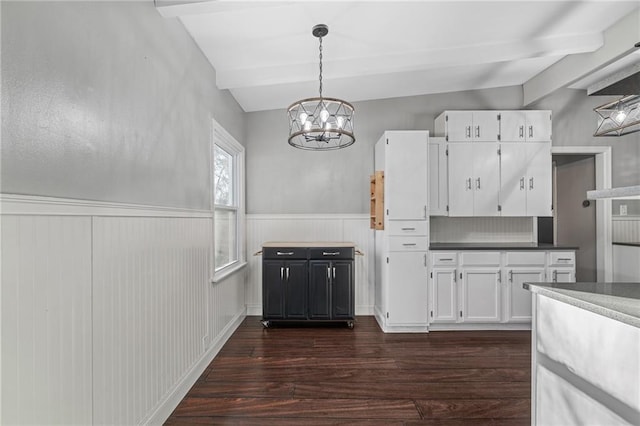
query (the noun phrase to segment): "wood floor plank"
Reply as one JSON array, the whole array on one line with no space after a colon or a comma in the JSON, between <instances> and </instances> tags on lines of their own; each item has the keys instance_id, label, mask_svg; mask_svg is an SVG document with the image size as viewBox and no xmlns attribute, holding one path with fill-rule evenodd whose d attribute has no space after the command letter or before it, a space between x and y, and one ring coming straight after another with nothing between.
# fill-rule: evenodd
<instances>
[{"instance_id":1,"label":"wood floor plank","mask_svg":"<svg viewBox=\"0 0 640 426\"><path fill-rule=\"evenodd\" d=\"M526 331L478 331L383 334L373 317L358 317L354 329L343 327L281 327L263 328L258 317L246 317L165 423L169 425L207 424L212 425L305 425L316 426L335 425L363 426L367 425L498 426L517 426L530 424L530 368L531 334Z\"/></svg>"}]
</instances>

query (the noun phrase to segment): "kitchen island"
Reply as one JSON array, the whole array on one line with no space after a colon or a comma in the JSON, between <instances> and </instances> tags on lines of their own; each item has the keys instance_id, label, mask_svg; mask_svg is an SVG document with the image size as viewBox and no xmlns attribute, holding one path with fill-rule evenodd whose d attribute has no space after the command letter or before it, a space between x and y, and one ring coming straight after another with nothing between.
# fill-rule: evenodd
<instances>
[{"instance_id":1,"label":"kitchen island","mask_svg":"<svg viewBox=\"0 0 640 426\"><path fill-rule=\"evenodd\" d=\"M523 287L533 293L532 360L532 425L640 425L640 283L524 283Z\"/></svg>"}]
</instances>

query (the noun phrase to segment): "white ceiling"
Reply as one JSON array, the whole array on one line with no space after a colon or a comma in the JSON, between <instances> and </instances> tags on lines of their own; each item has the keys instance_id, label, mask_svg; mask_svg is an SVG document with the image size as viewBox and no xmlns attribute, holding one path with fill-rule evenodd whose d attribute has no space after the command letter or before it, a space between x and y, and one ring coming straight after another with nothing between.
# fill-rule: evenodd
<instances>
[{"instance_id":1,"label":"white ceiling","mask_svg":"<svg viewBox=\"0 0 640 426\"><path fill-rule=\"evenodd\" d=\"M165 18L178 17L217 71L217 87L230 90L245 112L285 108L297 99L318 96L318 39L311 35L313 25L321 23L329 25L329 33L323 40L323 95L355 101L517 85L525 83L567 55L577 55L595 51L603 46L605 30L639 6L638 1L439 1L295 1L282 2L262 1L211 1L157 0L158 9ZM630 45L640 40L640 34L630 34ZM580 88L588 83L573 82Z\"/></svg>"}]
</instances>

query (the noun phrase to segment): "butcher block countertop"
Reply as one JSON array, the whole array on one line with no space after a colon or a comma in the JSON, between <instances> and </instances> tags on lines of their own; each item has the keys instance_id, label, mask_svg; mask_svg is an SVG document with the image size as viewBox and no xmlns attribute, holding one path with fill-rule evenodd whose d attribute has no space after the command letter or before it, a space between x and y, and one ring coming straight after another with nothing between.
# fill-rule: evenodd
<instances>
[{"instance_id":1,"label":"butcher block countertop","mask_svg":"<svg viewBox=\"0 0 640 426\"><path fill-rule=\"evenodd\" d=\"M326 247L354 247L357 245L352 242L347 242L313 241L308 242L294 241L270 242L264 242L261 247L279 247L298 248L296 247L305 248L312 248L317 247L321 248Z\"/></svg>"}]
</instances>

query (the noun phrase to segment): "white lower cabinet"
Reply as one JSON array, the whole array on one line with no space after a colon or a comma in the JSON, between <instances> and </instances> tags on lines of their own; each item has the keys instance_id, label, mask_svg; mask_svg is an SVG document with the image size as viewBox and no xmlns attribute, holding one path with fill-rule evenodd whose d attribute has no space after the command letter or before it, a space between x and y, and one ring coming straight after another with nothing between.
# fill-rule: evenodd
<instances>
[{"instance_id":1,"label":"white lower cabinet","mask_svg":"<svg viewBox=\"0 0 640 426\"><path fill-rule=\"evenodd\" d=\"M459 314L463 322L474 322L487 323L500 322L501 318L501 297L500 276L501 272L499 268L471 267L462 267L460 275L462 292L461 309Z\"/></svg>"},{"instance_id":2,"label":"white lower cabinet","mask_svg":"<svg viewBox=\"0 0 640 426\"><path fill-rule=\"evenodd\" d=\"M430 253L429 308L429 317L430 329L447 328L508 327L510 323L520 327L531 323L532 315L531 293L523 288L524 282L572 281L575 276L575 252L549 251L525 251L519 250L502 252L484 251L443 251Z\"/></svg>"},{"instance_id":3,"label":"white lower cabinet","mask_svg":"<svg viewBox=\"0 0 640 426\"><path fill-rule=\"evenodd\" d=\"M391 251L388 258L388 280L389 284L387 299L386 324L390 326L427 326L427 265L426 252L412 251Z\"/></svg>"}]
</instances>

